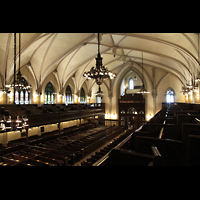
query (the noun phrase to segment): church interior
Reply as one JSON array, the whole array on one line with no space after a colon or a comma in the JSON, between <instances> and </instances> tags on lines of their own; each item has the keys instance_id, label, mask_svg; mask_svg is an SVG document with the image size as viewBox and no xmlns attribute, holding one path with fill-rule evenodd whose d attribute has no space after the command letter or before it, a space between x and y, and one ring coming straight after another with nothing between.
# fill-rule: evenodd
<instances>
[{"instance_id":1,"label":"church interior","mask_svg":"<svg viewBox=\"0 0 200 200\"><path fill-rule=\"evenodd\" d=\"M200 166L200 80L199 33L0 33L0 166Z\"/></svg>"}]
</instances>

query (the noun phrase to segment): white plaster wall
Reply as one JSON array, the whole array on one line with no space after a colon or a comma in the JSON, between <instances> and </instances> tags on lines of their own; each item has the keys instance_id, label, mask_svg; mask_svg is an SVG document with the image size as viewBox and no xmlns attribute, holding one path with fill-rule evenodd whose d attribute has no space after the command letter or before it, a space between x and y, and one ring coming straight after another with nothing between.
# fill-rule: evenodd
<instances>
[{"instance_id":1,"label":"white plaster wall","mask_svg":"<svg viewBox=\"0 0 200 200\"><path fill-rule=\"evenodd\" d=\"M176 77L171 74L169 74L164 78L163 78L161 82L159 84L157 89L157 93L156 104L157 104L156 109L158 112L162 107L162 102L165 102L166 100L165 96L166 92L169 88L172 88L174 90L175 94L175 102L185 102L185 98L183 94L180 92L182 89L182 84Z\"/></svg>"}]
</instances>

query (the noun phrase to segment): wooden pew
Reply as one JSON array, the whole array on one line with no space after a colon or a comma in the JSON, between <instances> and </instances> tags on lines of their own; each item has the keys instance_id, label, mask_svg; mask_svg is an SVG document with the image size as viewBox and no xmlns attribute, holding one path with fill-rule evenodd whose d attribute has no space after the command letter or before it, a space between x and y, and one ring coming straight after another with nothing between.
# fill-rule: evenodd
<instances>
[{"instance_id":1,"label":"wooden pew","mask_svg":"<svg viewBox=\"0 0 200 200\"><path fill-rule=\"evenodd\" d=\"M27 161L29 158L22 156L20 156L16 154L12 153L13 158L17 160L20 160L22 162Z\"/></svg>"},{"instance_id":2,"label":"wooden pew","mask_svg":"<svg viewBox=\"0 0 200 200\"><path fill-rule=\"evenodd\" d=\"M2 156L2 160L5 161L3 162L10 166L12 166L18 163L19 162L21 161L19 161L13 160L6 157Z\"/></svg>"},{"instance_id":3,"label":"wooden pew","mask_svg":"<svg viewBox=\"0 0 200 200\"><path fill-rule=\"evenodd\" d=\"M149 154L152 150L151 148L152 146L156 146L159 150L163 158L163 165L184 165L184 163L185 149L182 141L175 140L163 139L155 138L151 137L137 136L136 139L136 152Z\"/></svg>"},{"instance_id":4,"label":"wooden pew","mask_svg":"<svg viewBox=\"0 0 200 200\"><path fill-rule=\"evenodd\" d=\"M200 135L189 135L188 138L189 136L188 140L189 140L188 144L189 142L189 148L188 146L189 152L189 156L188 154L189 160L188 158L189 164L189 165L196 166L200 166Z\"/></svg>"},{"instance_id":5,"label":"wooden pew","mask_svg":"<svg viewBox=\"0 0 200 200\"><path fill-rule=\"evenodd\" d=\"M143 154L141 153L137 153L133 151L121 149L114 148L109 155L108 161L107 161L109 166L147 166L151 163L155 161L155 159L154 155Z\"/></svg>"},{"instance_id":6,"label":"wooden pew","mask_svg":"<svg viewBox=\"0 0 200 200\"><path fill-rule=\"evenodd\" d=\"M200 164L199 159L197 155L200 155L200 150L198 146L199 145L200 145L198 142L199 142L200 130L200 123L195 123L197 124L191 123L183 123L182 126L182 139L186 149L185 163L188 165L198 165ZM195 140L196 138L196 142Z\"/></svg>"}]
</instances>

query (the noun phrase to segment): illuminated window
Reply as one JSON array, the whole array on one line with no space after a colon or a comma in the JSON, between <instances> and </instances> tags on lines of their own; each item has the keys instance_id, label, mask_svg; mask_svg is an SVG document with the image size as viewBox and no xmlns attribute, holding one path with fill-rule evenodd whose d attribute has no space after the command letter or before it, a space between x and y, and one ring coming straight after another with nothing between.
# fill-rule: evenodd
<instances>
[{"instance_id":1,"label":"illuminated window","mask_svg":"<svg viewBox=\"0 0 200 200\"><path fill-rule=\"evenodd\" d=\"M18 104L19 104L19 92L17 90L15 93L15 103Z\"/></svg>"},{"instance_id":2,"label":"illuminated window","mask_svg":"<svg viewBox=\"0 0 200 200\"><path fill-rule=\"evenodd\" d=\"M102 103L102 97L101 96L97 96L97 103L99 103L97 104Z\"/></svg>"},{"instance_id":3,"label":"illuminated window","mask_svg":"<svg viewBox=\"0 0 200 200\"><path fill-rule=\"evenodd\" d=\"M174 103L175 99L174 94L175 94L173 90L171 89L169 89L166 93L166 103Z\"/></svg>"},{"instance_id":4,"label":"illuminated window","mask_svg":"<svg viewBox=\"0 0 200 200\"><path fill-rule=\"evenodd\" d=\"M45 90L45 104L51 104L55 103L54 100L54 96L55 92L54 94L54 89L51 83L49 82L46 87Z\"/></svg>"},{"instance_id":5,"label":"illuminated window","mask_svg":"<svg viewBox=\"0 0 200 200\"><path fill-rule=\"evenodd\" d=\"M29 104L29 100L30 98L29 93L30 91L25 90L27 89L22 89L21 92L20 92L16 90L15 95L15 103L18 104ZM24 86L28 86L28 84L26 80L22 77L21 79L21 83L22 82Z\"/></svg>"},{"instance_id":6,"label":"illuminated window","mask_svg":"<svg viewBox=\"0 0 200 200\"><path fill-rule=\"evenodd\" d=\"M29 94L27 90L25 93L25 104L29 104Z\"/></svg>"},{"instance_id":7,"label":"illuminated window","mask_svg":"<svg viewBox=\"0 0 200 200\"><path fill-rule=\"evenodd\" d=\"M134 84L132 76L129 80L129 89L134 89Z\"/></svg>"},{"instance_id":8,"label":"illuminated window","mask_svg":"<svg viewBox=\"0 0 200 200\"><path fill-rule=\"evenodd\" d=\"M65 105L73 103L72 100L72 92L70 86L68 85L66 89L66 99L65 97L66 101L65 99L66 102L65 103L67 104Z\"/></svg>"},{"instance_id":9,"label":"illuminated window","mask_svg":"<svg viewBox=\"0 0 200 200\"><path fill-rule=\"evenodd\" d=\"M83 88L81 89L80 98L80 103L86 103L85 100L85 92Z\"/></svg>"}]
</instances>

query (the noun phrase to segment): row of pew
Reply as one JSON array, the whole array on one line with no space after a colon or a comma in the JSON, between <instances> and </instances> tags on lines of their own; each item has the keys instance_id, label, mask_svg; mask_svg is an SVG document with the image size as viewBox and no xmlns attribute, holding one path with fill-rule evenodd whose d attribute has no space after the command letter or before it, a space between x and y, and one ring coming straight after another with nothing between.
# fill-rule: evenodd
<instances>
[{"instance_id":1,"label":"row of pew","mask_svg":"<svg viewBox=\"0 0 200 200\"><path fill-rule=\"evenodd\" d=\"M18 151L1 157L0 160L0 165L3 166L58 166L67 165L67 157L66 157L63 155L57 155L52 152L48 151L47 151L44 149L36 150L35 148L31 147L30 148ZM65 160L65 164L64 162Z\"/></svg>"},{"instance_id":2,"label":"row of pew","mask_svg":"<svg viewBox=\"0 0 200 200\"><path fill-rule=\"evenodd\" d=\"M61 152L51 151L55 149L50 149L38 147L37 146L38 143L45 142L58 138L60 137L58 136L64 137L67 135L68 137L73 139L78 133L82 133L95 127L94 126L93 124L83 124L78 127L77 126L64 129L60 134L58 131L54 131L47 133L46 133L41 136L33 136L29 138L29 144L28 146L24 145L26 144L26 139L24 138L11 142L8 143L8 147L5 147L1 146L0 151L0 166L8 166L6 165L12 166L19 165L26 166L30 166L34 165L39 166L43 165L45 166L53 164L55 165L55 164L54 160L52 164L52 162L41 163L40 164L41 158L39 162L37 158L36 162L34 159L35 156L41 155L45 156L45 159L56 160L58 165L62 165L67 166L69 161L67 155L66 155ZM33 151L36 150L37 152L33 155ZM14 159L18 156L21 156L17 158L19 159ZM25 161L24 159L23 157L25 157ZM23 162L26 161L25 163ZM26 165L29 164L31 165Z\"/></svg>"},{"instance_id":3,"label":"row of pew","mask_svg":"<svg viewBox=\"0 0 200 200\"><path fill-rule=\"evenodd\" d=\"M68 163L69 165L73 165L81 159L86 155L85 149L87 146L88 145L93 143L97 140L102 138L105 137L106 134L110 134L111 128L113 127L99 127L91 130L84 134L79 132L77 132L75 138L73 138L70 136L65 136L52 140L44 142L37 144L37 146L49 149L53 149L59 152L65 152L68 158Z\"/></svg>"},{"instance_id":4,"label":"row of pew","mask_svg":"<svg viewBox=\"0 0 200 200\"><path fill-rule=\"evenodd\" d=\"M114 134L119 127L106 127L104 126L96 127L92 124L85 124L78 127L72 127L64 130L60 133L53 131L55 132L48 133L41 136L34 136L29 138L29 144L25 146L25 140L23 139L11 142L12 146L5 149L0 149L0 166L72 166L81 159L96 148L98 148L97 141L102 141L106 142L105 137L107 140L111 136L115 136ZM119 130L117 134L120 134Z\"/></svg>"},{"instance_id":5,"label":"row of pew","mask_svg":"<svg viewBox=\"0 0 200 200\"><path fill-rule=\"evenodd\" d=\"M81 166L104 166L103 162L100 161L105 158L106 158L106 155L123 140L130 134L130 131L126 131L128 132L123 132L120 136L116 138L111 141L110 142L110 143L103 148L98 151L95 152L95 154L91 155L91 157L81 163Z\"/></svg>"},{"instance_id":6,"label":"row of pew","mask_svg":"<svg viewBox=\"0 0 200 200\"><path fill-rule=\"evenodd\" d=\"M114 149L109 155L109 159L106 160L108 166L119 165L148 166L193 166L200 165L200 106L191 104L179 104L177 103L172 105L167 105L163 104L163 108L150 120L144 125L139 128L129 136L129 138L121 143L119 147Z\"/></svg>"}]
</instances>

